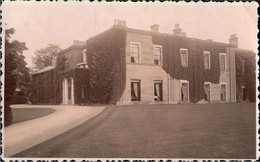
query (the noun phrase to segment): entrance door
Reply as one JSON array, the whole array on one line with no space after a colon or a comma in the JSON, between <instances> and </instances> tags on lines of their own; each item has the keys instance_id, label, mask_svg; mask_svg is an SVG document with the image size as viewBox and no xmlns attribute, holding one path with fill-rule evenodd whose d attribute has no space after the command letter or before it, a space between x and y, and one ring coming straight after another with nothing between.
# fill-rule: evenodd
<instances>
[{"instance_id":1,"label":"entrance door","mask_svg":"<svg viewBox=\"0 0 260 162\"><path fill-rule=\"evenodd\" d=\"M189 98L189 87L188 83L184 82L182 83L181 84L181 101L185 101L188 102Z\"/></svg>"},{"instance_id":2,"label":"entrance door","mask_svg":"<svg viewBox=\"0 0 260 162\"><path fill-rule=\"evenodd\" d=\"M205 93L204 97L205 101L210 101L210 83L205 83L204 86L204 95Z\"/></svg>"}]
</instances>

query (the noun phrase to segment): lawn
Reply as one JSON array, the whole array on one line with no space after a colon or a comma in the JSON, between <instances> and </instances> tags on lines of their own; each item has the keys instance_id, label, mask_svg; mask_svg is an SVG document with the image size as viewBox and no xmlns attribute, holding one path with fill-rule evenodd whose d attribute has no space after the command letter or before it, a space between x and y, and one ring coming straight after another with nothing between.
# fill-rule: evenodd
<instances>
[{"instance_id":1,"label":"lawn","mask_svg":"<svg viewBox=\"0 0 260 162\"><path fill-rule=\"evenodd\" d=\"M211 104L199 105L195 104L175 105L142 105L120 106L112 106L107 108L102 113L83 124L54 138L15 155L15 157L49 157L92 158L194 158L202 158L206 159L210 158L233 159L256 159L256 108L254 103L240 103L238 104Z\"/></svg>"},{"instance_id":2,"label":"lawn","mask_svg":"<svg viewBox=\"0 0 260 162\"><path fill-rule=\"evenodd\" d=\"M12 124L25 121L38 118L44 116L48 115L56 111L54 110L56 109L46 108L12 108L13 119Z\"/></svg>"}]
</instances>

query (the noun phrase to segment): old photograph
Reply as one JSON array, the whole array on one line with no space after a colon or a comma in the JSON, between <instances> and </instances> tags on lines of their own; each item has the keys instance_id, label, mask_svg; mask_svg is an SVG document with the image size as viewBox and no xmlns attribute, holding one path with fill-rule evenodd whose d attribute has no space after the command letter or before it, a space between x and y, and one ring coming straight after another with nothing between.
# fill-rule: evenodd
<instances>
[{"instance_id":1,"label":"old photograph","mask_svg":"<svg viewBox=\"0 0 260 162\"><path fill-rule=\"evenodd\" d=\"M2 14L2 78L2 121L3 127L2 158L7 160L14 159L68 158L92 159L195 159L199 160L208 159L243 159L254 160L259 158L258 122L258 63L257 12L258 4L254 2L191 3L181 2L71 2L47 2L4 1L1 6Z\"/></svg>"}]
</instances>

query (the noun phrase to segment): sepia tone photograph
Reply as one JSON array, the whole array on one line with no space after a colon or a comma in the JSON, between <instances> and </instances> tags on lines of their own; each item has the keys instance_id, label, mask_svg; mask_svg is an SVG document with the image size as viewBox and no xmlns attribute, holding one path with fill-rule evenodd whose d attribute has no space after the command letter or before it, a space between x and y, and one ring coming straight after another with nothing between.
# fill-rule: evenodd
<instances>
[{"instance_id":1,"label":"sepia tone photograph","mask_svg":"<svg viewBox=\"0 0 260 162\"><path fill-rule=\"evenodd\" d=\"M214 3L156 2L49 2L39 2L5 1L1 3L2 17L2 73L2 121L3 127L2 158L6 160L17 159L66 158L79 159L159 159L245 159L254 160L259 158L258 121L258 73L257 2Z\"/></svg>"}]
</instances>

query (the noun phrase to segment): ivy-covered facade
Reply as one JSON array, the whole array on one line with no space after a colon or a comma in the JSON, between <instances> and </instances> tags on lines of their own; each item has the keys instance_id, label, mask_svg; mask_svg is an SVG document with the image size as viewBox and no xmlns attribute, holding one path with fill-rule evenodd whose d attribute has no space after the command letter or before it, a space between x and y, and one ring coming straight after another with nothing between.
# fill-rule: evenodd
<instances>
[{"instance_id":1,"label":"ivy-covered facade","mask_svg":"<svg viewBox=\"0 0 260 162\"><path fill-rule=\"evenodd\" d=\"M217 102L222 103L232 102L255 101L256 68L255 59L255 55L252 51L244 50L238 48L238 39L235 34L230 36L229 43L221 43L210 40L202 40L188 37L181 30L178 24L174 27L173 34L167 34L159 33L159 26L155 25L151 26L151 30L147 31L129 28L126 25L125 21L116 20L114 25L109 29L95 36L90 38L84 43L77 42L72 46L60 52L57 57L55 67L45 71L39 72L33 75L34 95L33 103L66 104L86 104L90 103L123 104L131 104L146 103L150 104L165 103L213 103Z\"/></svg>"}]
</instances>

